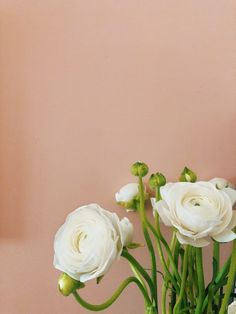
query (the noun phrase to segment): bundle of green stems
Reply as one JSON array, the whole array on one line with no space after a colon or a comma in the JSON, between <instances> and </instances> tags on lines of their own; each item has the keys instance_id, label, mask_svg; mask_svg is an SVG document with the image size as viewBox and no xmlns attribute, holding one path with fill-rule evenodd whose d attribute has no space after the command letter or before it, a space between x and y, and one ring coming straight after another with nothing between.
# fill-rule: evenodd
<instances>
[{"instance_id":1,"label":"bundle of green stems","mask_svg":"<svg viewBox=\"0 0 236 314\"><path fill-rule=\"evenodd\" d=\"M212 259L211 257L212 269L212 274L211 279L207 283L203 263L203 248L180 244L176 236L176 230L172 227L172 237L169 244L163 235L161 228L159 215L156 211L152 220L148 217L145 205L145 191L142 172L137 172L139 188L139 200L138 213L140 218L142 231L150 257L150 267L143 267L139 261L131 254L131 249L124 248L121 256L128 261L133 272L133 276L127 278L107 301L99 305L94 305L85 301L76 290L72 293L77 301L84 307L92 311L101 311L107 308L114 303L127 286L132 283L135 284L142 294L144 298L146 314L210 314L226 314L235 279L236 267L236 240L234 240L231 254L225 262L220 261L220 244L213 240ZM157 180L155 187L155 195L156 201L161 200L160 185ZM158 284L157 278L160 272L163 284ZM157 261L161 268L157 267ZM209 257L209 246L207 248ZM221 292L223 288L224 293Z\"/></svg>"}]
</instances>

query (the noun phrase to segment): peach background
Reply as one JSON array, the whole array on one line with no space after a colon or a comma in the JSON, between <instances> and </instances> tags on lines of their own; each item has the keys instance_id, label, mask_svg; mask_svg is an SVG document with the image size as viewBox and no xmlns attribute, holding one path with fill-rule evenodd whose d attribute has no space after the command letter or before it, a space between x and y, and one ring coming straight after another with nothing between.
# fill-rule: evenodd
<instances>
[{"instance_id":1,"label":"peach background","mask_svg":"<svg viewBox=\"0 0 236 314\"><path fill-rule=\"evenodd\" d=\"M236 46L235 1L193 0L174 1L104 0L95 1L63 0L31 1L27 0L0 0L0 138L1 142L0 255L1 274L0 278L0 314L41 314L88 313L77 305L72 297L62 298L56 289L58 272L52 267L54 234L69 212L80 205L96 201L106 208L116 211L122 217L126 213L115 204L113 196L119 187L133 179L129 173L129 165L137 159L147 161L152 171L159 170L165 173L170 180L176 179L183 166L188 165L197 171L200 178L205 179L220 175L236 182L236 148L235 144L236 94L235 88L236 78L235 58ZM92 301L101 303L129 272L128 266L122 262L117 263L99 286L91 282L82 294ZM104 313L120 314L143 313L143 302L135 287L130 287L115 305ZM129 217L136 226L136 240L142 240L136 215L129 213ZM149 259L141 248L136 254L148 268Z\"/></svg>"}]
</instances>

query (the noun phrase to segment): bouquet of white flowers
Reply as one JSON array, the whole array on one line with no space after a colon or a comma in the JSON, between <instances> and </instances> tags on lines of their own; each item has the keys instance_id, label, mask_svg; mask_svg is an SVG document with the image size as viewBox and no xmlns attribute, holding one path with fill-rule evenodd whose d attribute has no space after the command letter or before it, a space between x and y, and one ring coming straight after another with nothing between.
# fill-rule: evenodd
<instances>
[{"instance_id":1,"label":"bouquet of white flowers","mask_svg":"<svg viewBox=\"0 0 236 314\"><path fill-rule=\"evenodd\" d=\"M59 291L65 296L73 294L76 300L84 307L92 311L101 311L111 306L130 283L135 283L142 294L145 302L145 313L154 314L160 313L179 314L215 314L236 313L234 301L228 306L233 299L233 292L236 274L236 235L234 231L236 224L236 213L233 209L236 199L236 191L233 185L224 179L216 178L209 181L197 181L196 173L185 167L180 176L179 182L167 183L164 175L160 173L151 174L148 182L150 189L154 191L154 195L150 197L142 178L148 174L148 166L141 162L137 162L131 166L131 173L138 178L138 183L130 183L124 186L116 195L116 201L128 211L137 211L140 217L144 237L147 249L150 255L150 272L131 254L131 250L140 247L138 243L133 242L133 226L127 218L119 219L117 215L102 208L96 204L92 204L80 207L68 215L65 222L56 233L54 245L55 254L54 259L54 266L62 272L58 282ZM122 282L120 286L106 302L98 305L90 304L80 296L79 289L85 288L85 282L92 279L96 279L98 284L114 263L120 256L128 261L134 274ZM212 279L207 284L205 279L202 255L203 248L209 245L213 240L212 265ZM231 254L222 266L220 262L220 243L234 241ZM172 237L170 245L163 235L161 229L161 222L171 227ZM162 289L157 286L157 256L162 267L163 280ZM150 199L153 209L153 221L149 220L146 214L146 204ZM161 298L161 310L158 306L158 298Z\"/></svg>"}]
</instances>

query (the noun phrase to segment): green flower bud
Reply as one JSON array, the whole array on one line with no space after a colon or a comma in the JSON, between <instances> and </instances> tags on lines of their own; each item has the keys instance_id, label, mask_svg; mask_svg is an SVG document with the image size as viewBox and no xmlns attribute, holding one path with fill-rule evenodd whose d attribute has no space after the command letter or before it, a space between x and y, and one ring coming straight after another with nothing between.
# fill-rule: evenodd
<instances>
[{"instance_id":1,"label":"green flower bud","mask_svg":"<svg viewBox=\"0 0 236 314\"><path fill-rule=\"evenodd\" d=\"M62 273L59 277L58 282L58 288L62 295L67 296L68 296L73 292L78 289L85 287L85 284L78 281L72 278L68 275L66 273Z\"/></svg>"},{"instance_id":2,"label":"green flower bud","mask_svg":"<svg viewBox=\"0 0 236 314\"><path fill-rule=\"evenodd\" d=\"M117 202L119 205L126 209L127 213L128 212L134 211L133 212L137 211L138 207L138 201L135 199L131 199L133 200L125 202L121 201L122 202Z\"/></svg>"},{"instance_id":3,"label":"green flower bud","mask_svg":"<svg viewBox=\"0 0 236 314\"><path fill-rule=\"evenodd\" d=\"M164 186L166 183L166 179L164 175L160 173L155 173L157 174L152 174L150 178L149 179L149 185L151 189L156 189L158 187Z\"/></svg>"},{"instance_id":4,"label":"green flower bud","mask_svg":"<svg viewBox=\"0 0 236 314\"><path fill-rule=\"evenodd\" d=\"M185 167L180 176L179 181L182 182L191 182L193 183L197 181L197 176L193 171L186 167Z\"/></svg>"},{"instance_id":5,"label":"green flower bud","mask_svg":"<svg viewBox=\"0 0 236 314\"><path fill-rule=\"evenodd\" d=\"M124 202L126 201L120 201L116 203L118 204L124 208L125 208L127 212L135 212L139 209L140 205L140 199L138 194L137 196L132 199L133 200L128 201ZM150 199L150 195L145 191L144 193L144 197L145 201Z\"/></svg>"},{"instance_id":6,"label":"green flower bud","mask_svg":"<svg viewBox=\"0 0 236 314\"><path fill-rule=\"evenodd\" d=\"M131 172L134 176L138 176L143 177L148 173L149 169L147 165L145 163L141 162L138 162L134 163L131 167Z\"/></svg>"}]
</instances>

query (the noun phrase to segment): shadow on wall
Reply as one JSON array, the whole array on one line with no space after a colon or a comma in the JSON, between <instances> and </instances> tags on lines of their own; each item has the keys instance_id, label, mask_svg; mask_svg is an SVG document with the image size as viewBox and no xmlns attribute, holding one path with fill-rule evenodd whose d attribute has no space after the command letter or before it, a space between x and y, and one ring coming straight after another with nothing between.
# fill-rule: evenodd
<instances>
[{"instance_id":1,"label":"shadow on wall","mask_svg":"<svg viewBox=\"0 0 236 314\"><path fill-rule=\"evenodd\" d=\"M3 17L0 33L0 44L1 48L0 55L0 148L0 217L0 241L4 239L21 239L24 234L24 216L25 200L27 200L27 194L26 183L28 182L27 142L27 119L25 101L24 70L21 64L22 53L20 53L20 38L17 23L12 23ZM16 48L16 42L19 47L19 59L14 58L13 52ZM7 28L7 32L3 31Z\"/></svg>"},{"instance_id":2,"label":"shadow on wall","mask_svg":"<svg viewBox=\"0 0 236 314\"><path fill-rule=\"evenodd\" d=\"M23 226L24 196L27 192L25 188L26 172L26 166L23 156L24 145L21 141L16 129L14 129L14 119L20 119L20 116L15 112L11 118L5 119L4 123L1 122L0 131L0 141L1 145L0 149L1 153L0 157L1 175L0 183L1 181L0 214L0 238L11 238L15 239L23 236ZM0 115L2 120L6 116L6 112L2 113L4 109L2 107ZM8 127L6 125L6 121L10 122Z\"/></svg>"},{"instance_id":3,"label":"shadow on wall","mask_svg":"<svg viewBox=\"0 0 236 314\"><path fill-rule=\"evenodd\" d=\"M18 239L23 237L24 223L24 212L25 202L27 199L27 192L26 188L27 178L27 159L25 155L26 146L24 142L24 134L21 133L20 125L24 123L24 111L17 107L17 99L20 95L15 95L11 97L11 104L4 106L4 102L2 102L2 92L1 94L0 101L2 105L0 111L0 138L0 163L1 167L0 184L1 193L0 202L0 240L5 238L14 239Z\"/></svg>"}]
</instances>

